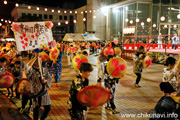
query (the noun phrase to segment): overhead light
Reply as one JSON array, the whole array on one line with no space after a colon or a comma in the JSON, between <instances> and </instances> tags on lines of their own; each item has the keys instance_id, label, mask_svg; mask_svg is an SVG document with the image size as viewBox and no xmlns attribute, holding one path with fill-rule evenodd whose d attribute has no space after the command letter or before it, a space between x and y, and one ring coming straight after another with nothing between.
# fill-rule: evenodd
<instances>
[{"instance_id":1,"label":"overhead light","mask_svg":"<svg viewBox=\"0 0 180 120\"><path fill-rule=\"evenodd\" d=\"M177 25L172 26L175 28L177 28Z\"/></svg>"},{"instance_id":2,"label":"overhead light","mask_svg":"<svg viewBox=\"0 0 180 120\"><path fill-rule=\"evenodd\" d=\"M141 22L141 26L144 26L144 22Z\"/></svg>"},{"instance_id":3,"label":"overhead light","mask_svg":"<svg viewBox=\"0 0 180 120\"><path fill-rule=\"evenodd\" d=\"M28 6L28 9L31 9L31 6Z\"/></svg>"},{"instance_id":4,"label":"overhead light","mask_svg":"<svg viewBox=\"0 0 180 120\"><path fill-rule=\"evenodd\" d=\"M161 21L165 21L165 17L163 15L160 19Z\"/></svg>"},{"instance_id":5,"label":"overhead light","mask_svg":"<svg viewBox=\"0 0 180 120\"><path fill-rule=\"evenodd\" d=\"M4 3L6 6L7 2L7 1L5 0Z\"/></svg>"},{"instance_id":6,"label":"overhead light","mask_svg":"<svg viewBox=\"0 0 180 120\"><path fill-rule=\"evenodd\" d=\"M60 13L60 10L58 10L58 13Z\"/></svg>"},{"instance_id":7,"label":"overhead light","mask_svg":"<svg viewBox=\"0 0 180 120\"><path fill-rule=\"evenodd\" d=\"M136 18L136 22L138 23L140 21L139 18Z\"/></svg>"},{"instance_id":8,"label":"overhead light","mask_svg":"<svg viewBox=\"0 0 180 120\"><path fill-rule=\"evenodd\" d=\"M156 24L153 24L154 29L156 26Z\"/></svg>"},{"instance_id":9,"label":"overhead light","mask_svg":"<svg viewBox=\"0 0 180 120\"><path fill-rule=\"evenodd\" d=\"M180 19L180 12L177 16L178 19Z\"/></svg>"},{"instance_id":10,"label":"overhead light","mask_svg":"<svg viewBox=\"0 0 180 120\"><path fill-rule=\"evenodd\" d=\"M130 20L127 18L126 17L125 22L128 22Z\"/></svg>"},{"instance_id":11,"label":"overhead light","mask_svg":"<svg viewBox=\"0 0 180 120\"><path fill-rule=\"evenodd\" d=\"M133 20L130 20L130 24L133 24Z\"/></svg>"},{"instance_id":12,"label":"overhead light","mask_svg":"<svg viewBox=\"0 0 180 120\"><path fill-rule=\"evenodd\" d=\"M41 8L37 7L36 9L39 10Z\"/></svg>"},{"instance_id":13,"label":"overhead light","mask_svg":"<svg viewBox=\"0 0 180 120\"><path fill-rule=\"evenodd\" d=\"M147 22L151 22L151 18L147 18Z\"/></svg>"},{"instance_id":14,"label":"overhead light","mask_svg":"<svg viewBox=\"0 0 180 120\"><path fill-rule=\"evenodd\" d=\"M19 4L17 3L14 5L17 7L19 7Z\"/></svg>"}]
</instances>

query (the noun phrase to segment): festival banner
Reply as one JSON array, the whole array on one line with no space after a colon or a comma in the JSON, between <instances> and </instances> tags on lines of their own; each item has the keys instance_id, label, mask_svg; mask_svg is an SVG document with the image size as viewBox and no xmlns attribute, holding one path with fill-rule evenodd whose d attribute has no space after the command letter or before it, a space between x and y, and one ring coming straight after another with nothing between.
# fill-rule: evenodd
<instances>
[{"instance_id":1,"label":"festival banner","mask_svg":"<svg viewBox=\"0 0 180 120\"><path fill-rule=\"evenodd\" d=\"M50 46L50 42L53 41L52 31L51 29L53 25L53 23L49 21L45 21L47 22L16 22L12 24L12 29L14 32L16 42L17 46L17 50L20 51L32 50L37 48L48 47Z\"/></svg>"}]
</instances>

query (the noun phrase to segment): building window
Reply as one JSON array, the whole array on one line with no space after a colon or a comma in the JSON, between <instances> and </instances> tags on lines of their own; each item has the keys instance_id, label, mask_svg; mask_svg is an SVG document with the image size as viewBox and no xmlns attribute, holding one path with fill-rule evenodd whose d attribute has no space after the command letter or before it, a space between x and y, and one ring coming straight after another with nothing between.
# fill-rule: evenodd
<instances>
[{"instance_id":1,"label":"building window","mask_svg":"<svg viewBox=\"0 0 180 120\"><path fill-rule=\"evenodd\" d=\"M26 14L24 13L22 13L22 16L26 16Z\"/></svg>"},{"instance_id":2,"label":"building window","mask_svg":"<svg viewBox=\"0 0 180 120\"><path fill-rule=\"evenodd\" d=\"M28 16L31 16L31 13L28 13Z\"/></svg>"},{"instance_id":3,"label":"building window","mask_svg":"<svg viewBox=\"0 0 180 120\"><path fill-rule=\"evenodd\" d=\"M33 14L34 17L37 17L37 14Z\"/></svg>"},{"instance_id":4,"label":"building window","mask_svg":"<svg viewBox=\"0 0 180 120\"><path fill-rule=\"evenodd\" d=\"M42 19L42 14L39 14L39 18Z\"/></svg>"},{"instance_id":5,"label":"building window","mask_svg":"<svg viewBox=\"0 0 180 120\"><path fill-rule=\"evenodd\" d=\"M49 15L49 19L53 19L53 15Z\"/></svg>"},{"instance_id":6,"label":"building window","mask_svg":"<svg viewBox=\"0 0 180 120\"><path fill-rule=\"evenodd\" d=\"M47 14L45 14L44 17L44 19L47 19Z\"/></svg>"},{"instance_id":7,"label":"building window","mask_svg":"<svg viewBox=\"0 0 180 120\"><path fill-rule=\"evenodd\" d=\"M73 17L74 18L71 14L70 19L70 21L73 21Z\"/></svg>"},{"instance_id":8,"label":"building window","mask_svg":"<svg viewBox=\"0 0 180 120\"><path fill-rule=\"evenodd\" d=\"M59 18L59 20L63 20L63 16L60 15Z\"/></svg>"},{"instance_id":9,"label":"building window","mask_svg":"<svg viewBox=\"0 0 180 120\"><path fill-rule=\"evenodd\" d=\"M67 16L64 16L64 20L67 20Z\"/></svg>"}]
</instances>

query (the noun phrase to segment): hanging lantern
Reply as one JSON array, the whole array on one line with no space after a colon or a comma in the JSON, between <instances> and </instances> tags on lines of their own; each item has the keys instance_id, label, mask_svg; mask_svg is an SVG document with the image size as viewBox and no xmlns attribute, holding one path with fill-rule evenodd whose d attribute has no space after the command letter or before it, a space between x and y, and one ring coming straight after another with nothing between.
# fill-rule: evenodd
<instances>
[{"instance_id":1,"label":"hanging lantern","mask_svg":"<svg viewBox=\"0 0 180 120\"><path fill-rule=\"evenodd\" d=\"M60 13L60 10L58 10L58 13Z\"/></svg>"},{"instance_id":2,"label":"hanging lantern","mask_svg":"<svg viewBox=\"0 0 180 120\"><path fill-rule=\"evenodd\" d=\"M141 22L141 26L144 26L144 22Z\"/></svg>"},{"instance_id":3,"label":"hanging lantern","mask_svg":"<svg viewBox=\"0 0 180 120\"><path fill-rule=\"evenodd\" d=\"M147 18L147 22L151 22L151 18Z\"/></svg>"},{"instance_id":4,"label":"hanging lantern","mask_svg":"<svg viewBox=\"0 0 180 120\"><path fill-rule=\"evenodd\" d=\"M86 18L83 18L83 21L86 21Z\"/></svg>"},{"instance_id":5,"label":"hanging lantern","mask_svg":"<svg viewBox=\"0 0 180 120\"><path fill-rule=\"evenodd\" d=\"M133 20L130 20L130 24L133 24Z\"/></svg>"},{"instance_id":6,"label":"hanging lantern","mask_svg":"<svg viewBox=\"0 0 180 120\"><path fill-rule=\"evenodd\" d=\"M161 21L165 21L165 17L163 15L160 19Z\"/></svg>"},{"instance_id":7,"label":"hanging lantern","mask_svg":"<svg viewBox=\"0 0 180 120\"><path fill-rule=\"evenodd\" d=\"M75 23L77 23L77 20L72 21Z\"/></svg>"},{"instance_id":8,"label":"hanging lantern","mask_svg":"<svg viewBox=\"0 0 180 120\"><path fill-rule=\"evenodd\" d=\"M172 26L175 28L177 28L177 25Z\"/></svg>"},{"instance_id":9,"label":"hanging lantern","mask_svg":"<svg viewBox=\"0 0 180 120\"><path fill-rule=\"evenodd\" d=\"M130 20L127 18L126 17L125 22L128 22Z\"/></svg>"},{"instance_id":10,"label":"hanging lantern","mask_svg":"<svg viewBox=\"0 0 180 120\"><path fill-rule=\"evenodd\" d=\"M156 24L153 24L154 29L156 26Z\"/></svg>"},{"instance_id":11,"label":"hanging lantern","mask_svg":"<svg viewBox=\"0 0 180 120\"><path fill-rule=\"evenodd\" d=\"M19 4L17 3L14 5L17 7L19 7Z\"/></svg>"},{"instance_id":12,"label":"hanging lantern","mask_svg":"<svg viewBox=\"0 0 180 120\"><path fill-rule=\"evenodd\" d=\"M140 21L139 18L136 18L136 22L138 23Z\"/></svg>"},{"instance_id":13,"label":"hanging lantern","mask_svg":"<svg viewBox=\"0 0 180 120\"><path fill-rule=\"evenodd\" d=\"M59 21L58 23L59 27L61 24Z\"/></svg>"},{"instance_id":14,"label":"hanging lantern","mask_svg":"<svg viewBox=\"0 0 180 120\"><path fill-rule=\"evenodd\" d=\"M36 9L39 10L41 8L37 7Z\"/></svg>"},{"instance_id":15,"label":"hanging lantern","mask_svg":"<svg viewBox=\"0 0 180 120\"><path fill-rule=\"evenodd\" d=\"M28 9L31 9L31 6L28 6Z\"/></svg>"},{"instance_id":16,"label":"hanging lantern","mask_svg":"<svg viewBox=\"0 0 180 120\"><path fill-rule=\"evenodd\" d=\"M178 19L180 19L180 12L177 16Z\"/></svg>"},{"instance_id":17,"label":"hanging lantern","mask_svg":"<svg viewBox=\"0 0 180 120\"><path fill-rule=\"evenodd\" d=\"M7 1L5 0L4 3L6 6L7 2Z\"/></svg>"},{"instance_id":18,"label":"hanging lantern","mask_svg":"<svg viewBox=\"0 0 180 120\"><path fill-rule=\"evenodd\" d=\"M54 12L54 9L52 9L52 12Z\"/></svg>"},{"instance_id":19,"label":"hanging lantern","mask_svg":"<svg viewBox=\"0 0 180 120\"><path fill-rule=\"evenodd\" d=\"M47 8L45 8L45 11L47 11Z\"/></svg>"},{"instance_id":20,"label":"hanging lantern","mask_svg":"<svg viewBox=\"0 0 180 120\"><path fill-rule=\"evenodd\" d=\"M167 28L167 25L164 25L164 28Z\"/></svg>"}]
</instances>

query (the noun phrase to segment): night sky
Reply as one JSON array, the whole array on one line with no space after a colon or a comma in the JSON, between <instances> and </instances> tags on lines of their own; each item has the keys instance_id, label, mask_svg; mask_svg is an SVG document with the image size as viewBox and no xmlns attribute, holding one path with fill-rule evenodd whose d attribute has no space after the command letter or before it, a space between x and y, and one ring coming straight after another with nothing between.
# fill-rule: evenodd
<instances>
[{"instance_id":1,"label":"night sky","mask_svg":"<svg viewBox=\"0 0 180 120\"><path fill-rule=\"evenodd\" d=\"M0 20L1 18L6 19L10 19L11 17L11 11L15 6L16 1L17 3L22 4L24 3L30 5L44 6L55 7L55 8L57 7L62 8L62 4L66 2L71 2L75 4L75 8L78 8L82 6L86 5L86 0L7 0L8 4L6 5L4 5L3 1L5 0L0 0Z\"/></svg>"}]
</instances>

